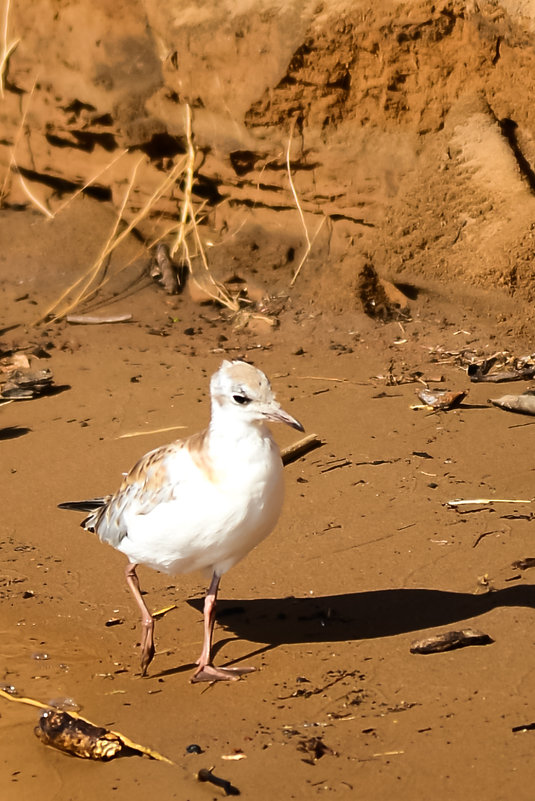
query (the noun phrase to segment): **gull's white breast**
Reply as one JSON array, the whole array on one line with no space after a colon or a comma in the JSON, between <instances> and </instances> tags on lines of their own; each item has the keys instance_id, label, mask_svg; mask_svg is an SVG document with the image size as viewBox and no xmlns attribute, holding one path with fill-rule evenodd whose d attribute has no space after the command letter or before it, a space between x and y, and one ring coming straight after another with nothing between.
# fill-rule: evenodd
<instances>
[{"instance_id":1,"label":"gull's white breast","mask_svg":"<svg viewBox=\"0 0 535 801\"><path fill-rule=\"evenodd\" d=\"M209 467L186 446L170 451L164 464L169 491L154 505L147 504L147 487L140 496L141 502L137 502L135 484L121 508L121 527L125 534L115 546L134 563L140 563L171 574L210 569L221 575L234 565L272 531L281 512L284 494L283 471L279 450L268 431L264 428L253 432L218 454L216 447L212 447ZM102 540L110 540L104 530L98 532ZM158 495L158 486L153 492Z\"/></svg>"}]
</instances>

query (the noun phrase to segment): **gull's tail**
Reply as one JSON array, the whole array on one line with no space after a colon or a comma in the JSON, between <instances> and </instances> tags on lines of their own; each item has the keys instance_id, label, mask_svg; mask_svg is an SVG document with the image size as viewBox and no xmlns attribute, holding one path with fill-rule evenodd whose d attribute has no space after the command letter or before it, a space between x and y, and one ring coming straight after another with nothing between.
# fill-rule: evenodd
<instances>
[{"instance_id":1,"label":"gull's tail","mask_svg":"<svg viewBox=\"0 0 535 801\"><path fill-rule=\"evenodd\" d=\"M87 512L91 513L104 506L108 499L107 497L102 497L89 500L65 502L58 504L58 508L75 511Z\"/></svg>"}]
</instances>

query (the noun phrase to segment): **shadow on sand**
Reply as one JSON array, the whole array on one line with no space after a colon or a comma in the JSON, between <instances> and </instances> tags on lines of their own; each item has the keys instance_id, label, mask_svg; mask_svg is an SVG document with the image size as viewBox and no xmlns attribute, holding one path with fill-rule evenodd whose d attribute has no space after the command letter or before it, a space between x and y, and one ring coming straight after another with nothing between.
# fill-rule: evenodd
<instances>
[{"instance_id":1,"label":"shadow on sand","mask_svg":"<svg viewBox=\"0 0 535 801\"><path fill-rule=\"evenodd\" d=\"M212 653L214 657L233 639L266 644L230 662L222 662L226 666L241 662L285 644L304 644L362 640L403 634L438 627L453 626L501 607L524 607L535 608L535 586L523 585L477 595L428 589L393 589L314 597L243 600L217 600L217 621L218 627ZM195 664L183 664L154 674L153 679L195 669ZM204 599L189 599L188 604L202 614ZM221 638L221 630L234 636Z\"/></svg>"},{"instance_id":2,"label":"shadow on sand","mask_svg":"<svg viewBox=\"0 0 535 801\"><path fill-rule=\"evenodd\" d=\"M220 627L242 639L273 645L358 640L397 635L456 623L481 615L498 607L535 607L535 586L523 585L477 595L427 589L395 589L314 597L218 601L217 620ZM190 605L202 612L203 599L188 600Z\"/></svg>"}]
</instances>

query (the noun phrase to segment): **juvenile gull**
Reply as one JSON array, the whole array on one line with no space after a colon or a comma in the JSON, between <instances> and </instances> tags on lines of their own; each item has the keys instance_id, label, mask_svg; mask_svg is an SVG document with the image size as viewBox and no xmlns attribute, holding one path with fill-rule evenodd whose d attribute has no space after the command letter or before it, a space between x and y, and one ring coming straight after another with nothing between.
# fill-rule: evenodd
<instances>
[{"instance_id":1,"label":"juvenile gull","mask_svg":"<svg viewBox=\"0 0 535 801\"><path fill-rule=\"evenodd\" d=\"M216 600L221 576L241 559L273 530L282 509L284 490L282 464L279 449L266 425L268 421L283 422L302 432L302 425L281 408L264 373L243 361L225 361L211 379L211 420L206 430L148 452L132 468L115 494L92 500L59 504L61 508L89 511L81 526L126 555L129 561L125 571L126 580L141 612L142 625L141 648L141 671L144 676L154 655L154 621L142 597L136 570L138 563L172 575L203 569L211 571L212 579L204 602L204 637L202 650L192 681L234 680L252 668L219 668L212 665L211 652Z\"/></svg>"}]
</instances>

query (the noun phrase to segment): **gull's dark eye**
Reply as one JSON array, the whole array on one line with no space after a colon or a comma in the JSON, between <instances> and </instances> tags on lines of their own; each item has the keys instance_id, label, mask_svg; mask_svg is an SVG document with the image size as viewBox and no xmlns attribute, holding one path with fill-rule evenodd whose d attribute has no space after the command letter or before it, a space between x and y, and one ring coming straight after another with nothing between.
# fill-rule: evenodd
<instances>
[{"instance_id":1,"label":"gull's dark eye","mask_svg":"<svg viewBox=\"0 0 535 801\"><path fill-rule=\"evenodd\" d=\"M250 403L251 399L244 395L237 394L233 394L233 399L236 403L244 405Z\"/></svg>"}]
</instances>

